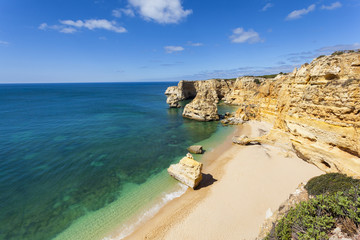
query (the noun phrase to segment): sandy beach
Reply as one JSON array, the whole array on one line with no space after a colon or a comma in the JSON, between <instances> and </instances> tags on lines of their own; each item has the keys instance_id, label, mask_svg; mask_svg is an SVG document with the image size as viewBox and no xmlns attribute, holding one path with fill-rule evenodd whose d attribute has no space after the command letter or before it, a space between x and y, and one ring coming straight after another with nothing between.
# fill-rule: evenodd
<instances>
[{"instance_id":1,"label":"sandy beach","mask_svg":"<svg viewBox=\"0 0 360 240\"><path fill-rule=\"evenodd\" d=\"M263 124L255 122L240 128L224 142L211 152L205 153L203 173L205 179L197 190L189 189L183 196L170 202L155 216L126 239L185 239L189 240L196 239L255 239L258 235L261 224L264 222L267 210L275 211L283 201L287 199L289 194L293 193L299 184L323 173L323 172L313 165L307 163L300 159L293 153L286 153L282 149L267 145L238 146L231 143L232 136L242 134L255 136Z\"/></svg>"}]
</instances>

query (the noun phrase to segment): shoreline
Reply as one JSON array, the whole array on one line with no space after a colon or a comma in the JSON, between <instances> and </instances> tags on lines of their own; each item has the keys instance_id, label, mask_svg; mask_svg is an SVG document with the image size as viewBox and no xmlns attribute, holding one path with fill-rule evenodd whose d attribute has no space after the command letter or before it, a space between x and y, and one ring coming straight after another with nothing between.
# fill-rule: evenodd
<instances>
[{"instance_id":1,"label":"shoreline","mask_svg":"<svg viewBox=\"0 0 360 240\"><path fill-rule=\"evenodd\" d=\"M145 219L138 215L138 217L128 221L124 229L124 225L120 225L116 228L105 234L102 239L105 240L126 239L130 238L140 229L144 226L148 225L148 222L150 222L165 209L174 202L180 199L184 199L184 195L190 194L188 193L194 190L186 188L186 189L183 193L169 201L168 201L163 205L161 197L158 203L146 209L143 213L147 215L152 211L154 207L158 209L150 216L145 217ZM232 130L229 129L224 137L220 136L222 143L218 144L220 143L216 139L215 146L212 138L206 139L198 143L209 147L206 149L204 154L194 154L195 159L196 159L204 164L204 166L210 166L213 161L232 145L232 137L237 134L239 134L241 128L244 128L241 126L231 126ZM175 180L173 181L176 182L180 185L186 187ZM167 177L172 178L168 174ZM200 192L197 189L196 192ZM160 203L161 207L158 206ZM132 229L130 231L129 227ZM206 179L206 177L203 178Z\"/></svg>"},{"instance_id":2,"label":"shoreline","mask_svg":"<svg viewBox=\"0 0 360 240\"><path fill-rule=\"evenodd\" d=\"M182 184L169 176L165 169L161 174L163 180L174 185L171 189L170 191L164 192L150 201L152 202L148 204L136 214L115 228L103 234L100 239L107 240L115 240L126 239L140 228L145 225L165 207L170 203L182 197L185 193L189 191L188 187ZM235 126L225 127L221 126L222 129L209 138L208 138L196 143L205 146L205 154L194 154L195 159L203 163L212 160L208 157L214 156L218 156L223 153L218 150L228 148L232 143L232 137L237 133L240 126ZM166 171L166 176L164 174Z\"/></svg>"},{"instance_id":3,"label":"shoreline","mask_svg":"<svg viewBox=\"0 0 360 240\"><path fill-rule=\"evenodd\" d=\"M280 205L296 188L300 183L322 173L324 173L313 165L309 164L293 155L287 157L282 150L272 146L241 146L232 144L232 137L239 134L254 135L259 128L261 121L237 127L223 142L210 152L206 152L202 158L202 163L204 164L203 173L205 177L205 182L201 184L197 190L188 189L182 196L169 202L163 207L149 220L139 227L131 234L123 239L129 240L136 239L255 239L260 231L260 226L264 222L266 213L270 209L274 212ZM253 185L252 174L257 167L263 176L257 176L258 182ZM283 181L282 177L287 170L291 181ZM271 171L271 167L280 170L283 174L277 177L275 172ZM295 171L300 170L302 174L294 174L289 167L295 167ZM249 157L260 158L255 163L249 161ZM274 179L267 181L266 171ZM261 186L265 184L277 188L278 192L270 187ZM269 166L264 169L260 169L267 161ZM243 188L244 189L235 188L234 182ZM260 186L261 191L254 190L255 186ZM267 192L264 199L262 191ZM289 163L284 165L284 161ZM250 196L245 198L242 196ZM236 220L240 225L236 224Z\"/></svg>"}]
</instances>

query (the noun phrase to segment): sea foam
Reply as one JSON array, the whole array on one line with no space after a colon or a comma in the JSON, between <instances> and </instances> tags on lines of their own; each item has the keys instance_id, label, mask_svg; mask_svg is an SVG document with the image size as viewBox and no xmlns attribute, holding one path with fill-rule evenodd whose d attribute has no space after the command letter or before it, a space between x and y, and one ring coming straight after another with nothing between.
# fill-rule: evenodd
<instances>
[{"instance_id":1,"label":"sea foam","mask_svg":"<svg viewBox=\"0 0 360 240\"><path fill-rule=\"evenodd\" d=\"M132 223L123 225L120 229L116 231L120 233L116 235L118 236L109 236L102 239L104 240L119 240L123 239L128 236L135 231L135 229L139 227L139 226L147 221L155 215L163 207L170 201L174 199L179 197L185 193L188 188L185 184L178 183L178 189L175 191L168 193L164 193L159 202L153 206L149 209L145 211L140 214L139 215L136 221Z\"/></svg>"}]
</instances>

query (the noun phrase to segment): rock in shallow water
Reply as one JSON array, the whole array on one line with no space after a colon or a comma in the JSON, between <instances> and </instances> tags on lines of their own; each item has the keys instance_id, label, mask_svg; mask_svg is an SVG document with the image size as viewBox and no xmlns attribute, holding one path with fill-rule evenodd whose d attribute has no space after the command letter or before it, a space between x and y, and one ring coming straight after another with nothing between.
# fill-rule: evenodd
<instances>
[{"instance_id":1,"label":"rock in shallow water","mask_svg":"<svg viewBox=\"0 0 360 240\"><path fill-rule=\"evenodd\" d=\"M197 161L192 158L191 154L190 154L183 158L182 158L178 164L172 164L167 170L170 175L182 183L194 189L197 185L198 186L202 179L202 172L201 174L202 167L202 163L197 162Z\"/></svg>"},{"instance_id":2,"label":"rock in shallow water","mask_svg":"<svg viewBox=\"0 0 360 240\"><path fill-rule=\"evenodd\" d=\"M201 145L193 145L188 148L187 149L190 153L197 154L201 154L203 153L203 149Z\"/></svg>"}]
</instances>

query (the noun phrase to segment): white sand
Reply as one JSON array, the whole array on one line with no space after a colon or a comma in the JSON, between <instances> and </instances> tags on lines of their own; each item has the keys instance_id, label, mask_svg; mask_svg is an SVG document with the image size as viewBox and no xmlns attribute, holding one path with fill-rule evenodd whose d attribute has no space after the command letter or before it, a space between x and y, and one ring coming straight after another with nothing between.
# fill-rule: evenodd
<instances>
[{"instance_id":1,"label":"white sand","mask_svg":"<svg viewBox=\"0 0 360 240\"><path fill-rule=\"evenodd\" d=\"M151 220L127 239L136 239L203 240L217 240L224 239L228 240L255 239L259 232L261 224L264 222L266 213L269 208L274 212L280 204L288 198L289 194L293 193L300 183L323 173L316 167L305 162L292 154L288 158L282 150L271 146L242 146L227 144L227 151L220 155L217 159L204 166L204 173L209 173L217 180L213 184L196 191L190 190L180 198L170 203ZM253 124L252 129L256 130L257 125Z\"/></svg>"}]
</instances>

